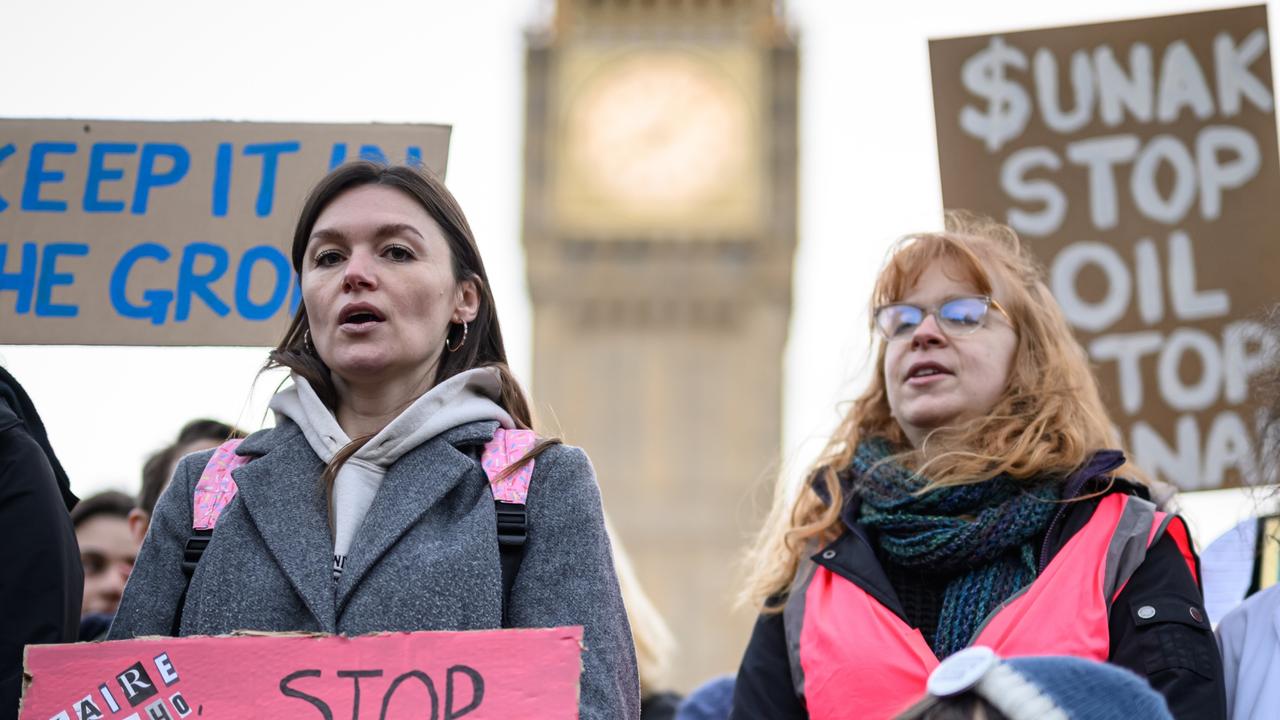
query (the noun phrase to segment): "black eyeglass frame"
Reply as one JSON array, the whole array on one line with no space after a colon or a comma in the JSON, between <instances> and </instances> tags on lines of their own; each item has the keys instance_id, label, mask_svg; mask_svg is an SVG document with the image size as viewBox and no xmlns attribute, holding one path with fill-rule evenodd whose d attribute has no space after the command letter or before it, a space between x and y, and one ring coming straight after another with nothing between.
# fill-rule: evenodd
<instances>
[{"instance_id":1,"label":"black eyeglass frame","mask_svg":"<svg viewBox=\"0 0 1280 720\"><path fill-rule=\"evenodd\" d=\"M906 335L890 335L879 320L884 311L897 307L907 307L920 311L921 315L920 321L922 324L926 316L932 315L941 331L949 337L967 336L986 326L990 310L994 309L1004 316L1012 325L1012 318L1003 306L994 298L988 295L961 295L948 298L934 307L928 308L910 303L889 303L875 308L872 317L872 326L882 339L889 342L904 338ZM948 321L943 318L941 311L944 306L960 300L981 300L985 309L978 322L971 327L961 328L949 327Z\"/></svg>"}]
</instances>

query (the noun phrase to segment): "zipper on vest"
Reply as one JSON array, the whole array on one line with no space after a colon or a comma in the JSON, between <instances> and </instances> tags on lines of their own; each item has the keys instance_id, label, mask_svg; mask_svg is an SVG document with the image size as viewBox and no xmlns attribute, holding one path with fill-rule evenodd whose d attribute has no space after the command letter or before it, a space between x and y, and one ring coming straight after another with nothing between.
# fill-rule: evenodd
<instances>
[{"instance_id":1,"label":"zipper on vest","mask_svg":"<svg viewBox=\"0 0 1280 720\"><path fill-rule=\"evenodd\" d=\"M1062 496L1063 505L1055 514L1049 525L1044 537L1039 558L1037 577L1045 570L1049 562L1049 545L1055 531L1074 499L1078 495L1089 480L1114 470L1124 464L1125 459L1122 453L1114 453L1115 457L1111 456L1111 450L1094 454L1081 469L1089 472L1079 472L1069 477L1064 487L1067 491ZM1100 456L1105 457L1105 461L1098 463L1096 468L1090 467Z\"/></svg>"}]
</instances>

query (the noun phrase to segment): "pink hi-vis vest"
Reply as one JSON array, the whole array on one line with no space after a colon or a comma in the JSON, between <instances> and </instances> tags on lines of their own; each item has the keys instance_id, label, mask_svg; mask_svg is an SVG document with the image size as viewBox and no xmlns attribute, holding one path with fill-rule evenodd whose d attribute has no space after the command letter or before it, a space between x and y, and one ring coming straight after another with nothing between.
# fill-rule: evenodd
<instances>
[{"instance_id":1,"label":"pink hi-vis vest","mask_svg":"<svg viewBox=\"0 0 1280 720\"><path fill-rule=\"evenodd\" d=\"M802 569L784 611L794 682L813 720L892 718L924 695L928 676L940 663L922 635L857 585L817 564ZM1146 556L1147 549L1166 532L1172 535L1195 575L1195 563L1186 529L1180 519L1156 510L1153 503L1117 492L1102 499L1088 523L1068 540L1036 580L990 615L970 644L989 647L1002 657L1037 655L1070 655L1104 662L1109 656L1109 615L1111 604Z\"/></svg>"}]
</instances>

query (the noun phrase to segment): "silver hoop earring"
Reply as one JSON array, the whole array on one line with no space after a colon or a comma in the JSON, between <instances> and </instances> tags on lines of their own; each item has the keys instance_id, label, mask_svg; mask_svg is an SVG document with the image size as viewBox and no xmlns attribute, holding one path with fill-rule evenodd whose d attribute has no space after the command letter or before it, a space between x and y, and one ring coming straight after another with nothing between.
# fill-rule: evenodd
<instances>
[{"instance_id":1,"label":"silver hoop earring","mask_svg":"<svg viewBox=\"0 0 1280 720\"><path fill-rule=\"evenodd\" d=\"M462 323L464 331L461 339L456 346L450 345L447 334L445 345L446 349L450 352L455 352L465 345L467 339L468 329L468 323L464 320Z\"/></svg>"},{"instance_id":2,"label":"silver hoop earring","mask_svg":"<svg viewBox=\"0 0 1280 720\"><path fill-rule=\"evenodd\" d=\"M304 330L303 341L304 351L310 354L315 354L315 348L312 342L311 336L309 328Z\"/></svg>"}]
</instances>

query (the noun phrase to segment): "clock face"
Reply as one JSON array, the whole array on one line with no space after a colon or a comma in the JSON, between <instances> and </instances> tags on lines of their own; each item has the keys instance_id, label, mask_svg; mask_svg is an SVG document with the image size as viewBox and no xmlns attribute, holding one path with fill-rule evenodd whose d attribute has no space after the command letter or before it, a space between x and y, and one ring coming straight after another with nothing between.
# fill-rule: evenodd
<instances>
[{"instance_id":1,"label":"clock face","mask_svg":"<svg viewBox=\"0 0 1280 720\"><path fill-rule=\"evenodd\" d=\"M569 158L596 195L636 207L677 209L711 200L745 167L750 149L749 116L742 92L717 68L691 53L636 53L610 63L590 78L567 116L566 138L571 147Z\"/></svg>"}]
</instances>

